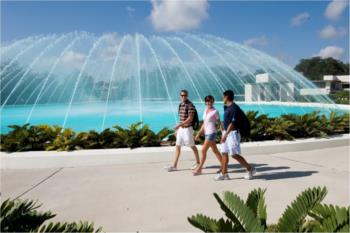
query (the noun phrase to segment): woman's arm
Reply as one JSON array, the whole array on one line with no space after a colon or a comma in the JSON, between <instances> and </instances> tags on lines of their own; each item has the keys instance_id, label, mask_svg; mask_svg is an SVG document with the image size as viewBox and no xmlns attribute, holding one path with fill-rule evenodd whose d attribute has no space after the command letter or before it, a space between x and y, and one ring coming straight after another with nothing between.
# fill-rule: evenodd
<instances>
[{"instance_id":1,"label":"woman's arm","mask_svg":"<svg viewBox=\"0 0 350 233\"><path fill-rule=\"evenodd\" d=\"M219 113L217 110L217 118L218 126L220 131L223 131L223 128Z\"/></svg>"},{"instance_id":2,"label":"woman's arm","mask_svg":"<svg viewBox=\"0 0 350 233\"><path fill-rule=\"evenodd\" d=\"M199 131L198 130L198 135L199 135L203 134L204 130L204 123L205 125L204 120L202 124L202 125Z\"/></svg>"},{"instance_id":3,"label":"woman's arm","mask_svg":"<svg viewBox=\"0 0 350 233\"><path fill-rule=\"evenodd\" d=\"M200 129L196 135L195 140L198 140L202 133L203 133L204 129L204 120Z\"/></svg>"},{"instance_id":4,"label":"woman's arm","mask_svg":"<svg viewBox=\"0 0 350 233\"><path fill-rule=\"evenodd\" d=\"M223 126L221 121L219 118L218 122L218 126L220 131L222 132L223 130Z\"/></svg>"}]
</instances>

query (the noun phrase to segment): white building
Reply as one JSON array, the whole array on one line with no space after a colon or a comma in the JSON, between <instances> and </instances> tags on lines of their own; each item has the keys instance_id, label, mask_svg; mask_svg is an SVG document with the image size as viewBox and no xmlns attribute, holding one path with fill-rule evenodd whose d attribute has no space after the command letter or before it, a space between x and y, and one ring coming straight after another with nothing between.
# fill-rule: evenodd
<instances>
[{"instance_id":1,"label":"white building","mask_svg":"<svg viewBox=\"0 0 350 233\"><path fill-rule=\"evenodd\" d=\"M293 83L289 82L284 82L280 80L275 80L267 73L262 74L255 75L256 83L245 84L245 93L244 97L246 102L267 101L293 101L294 97L295 87Z\"/></svg>"},{"instance_id":2,"label":"white building","mask_svg":"<svg viewBox=\"0 0 350 233\"><path fill-rule=\"evenodd\" d=\"M346 90L350 90L349 86L350 82L350 76L348 75L325 75L324 77L323 75L323 80L315 81L314 82L314 83L317 88L310 88L300 89L300 95L327 95L334 92L339 91Z\"/></svg>"}]
</instances>

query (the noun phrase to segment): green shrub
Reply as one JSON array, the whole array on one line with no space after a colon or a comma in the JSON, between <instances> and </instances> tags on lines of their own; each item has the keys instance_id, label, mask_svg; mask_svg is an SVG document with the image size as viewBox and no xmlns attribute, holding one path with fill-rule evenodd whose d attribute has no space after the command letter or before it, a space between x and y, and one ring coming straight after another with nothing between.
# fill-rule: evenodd
<instances>
[{"instance_id":1,"label":"green shrub","mask_svg":"<svg viewBox=\"0 0 350 233\"><path fill-rule=\"evenodd\" d=\"M265 201L265 190L259 188L252 191L248 194L248 198L245 202L236 194L228 191L224 192L222 200L215 192L214 196L225 214L226 218L215 219L199 214L189 217L188 220L193 226L205 232L349 232L349 207L342 207L324 204L321 203L327 193L327 188L315 187L306 190L301 193L297 197L286 209L276 224L266 225L267 213Z\"/></svg>"},{"instance_id":2,"label":"green shrub","mask_svg":"<svg viewBox=\"0 0 350 233\"><path fill-rule=\"evenodd\" d=\"M131 125L126 129L118 126L114 126L113 129L106 129L99 133L93 130L86 132L75 133L72 129L67 128L63 130L57 126L40 125L34 126L30 126L26 124L22 126L13 125L9 126L12 130L7 134L1 136L0 150L10 152L21 151L44 150L70 151L80 149L94 149L117 148L130 148L156 146L161 146L162 141L173 134L173 130L166 128L164 128L157 133L153 132L148 125L142 125L142 123L136 123Z\"/></svg>"},{"instance_id":3,"label":"green shrub","mask_svg":"<svg viewBox=\"0 0 350 233\"><path fill-rule=\"evenodd\" d=\"M335 103L340 104L345 104L349 105L350 103L350 92L347 90L343 90L345 91L338 91L334 93L329 95L329 96Z\"/></svg>"},{"instance_id":4,"label":"green shrub","mask_svg":"<svg viewBox=\"0 0 350 233\"><path fill-rule=\"evenodd\" d=\"M31 200L27 200L15 199L16 200L6 199L1 205L0 222L1 228L1 232L98 232L102 231L102 227L95 230L93 223L83 222L81 221L77 223L73 222L72 223L64 222L51 222L47 225L43 225L45 221L49 220L56 216L49 211L38 211L38 208L42 206Z\"/></svg>"},{"instance_id":5,"label":"green shrub","mask_svg":"<svg viewBox=\"0 0 350 233\"><path fill-rule=\"evenodd\" d=\"M272 119L267 116L269 115L264 114L258 115L258 111L248 111L246 114L251 126L250 137L248 138L243 138L242 142L243 141L255 141L270 140L274 139L272 135L269 133L267 129L271 126L272 122L271 123Z\"/></svg>"},{"instance_id":6,"label":"green shrub","mask_svg":"<svg viewBox=\"0 0 350 233\"><path fill-rule=\"evenodd\" d=\"M173 145L176 139L174 131L167 128L164 128L157 133L151 130L148 125L138 122L126 128L115 126L111 129L106 129L99 133L93 130L86 132L81 132L77 133L70 129L63 129L58 126L52 126L44 125L30 126L27 124L20 126L14 125L8 126L13 129L7 134L1 136L0 150L9 152L37 150L49 150L68 151L80 149L130 148L157 146L161 146L164 140L167 141L166 145ZM288 114L273 118L265 114L260 115L255 111L248 111L246 114L251 124L251 132L249 138L243 137L242 141L284 140L292 140L296 138L321 137L325 137L329 135L349 133L349 113L341 114L335 112L331 112L328 117L317 112L306 113L302 115L292 114ZM216 143L220 143L221 133L219 130ZM204 137L201 137L200 143L204 142Z\"/></svg>"},{"instance_id":7,"label":"green shrub","mask_svg":"<svg viewBox=\"0 0 350 233\"><path fill-rule=\"evenodd\" d=\"M1 135L1 151L30 151L45 150L46 145L53 142L58 135L60 134L61 128L57 126L53 126L53 127L45 125L29 126L29 124L24 124L23 126L13 125L8 126L13 130L6 135Z\"/></svg>"},{"instance_id":8,"label":"green shrub","mask_svg":"<svg viewBox=\"0 0 350 233\"><path fill-rule=\"evenodd\" d=\"M65 151L69 151L77 149L81 149L79 146L78 140L80 140L76 138L76 133L71 129L67 128L58 134L54 141L46 146L46 150L52 150Z\"/></svg>"}]
</instances>

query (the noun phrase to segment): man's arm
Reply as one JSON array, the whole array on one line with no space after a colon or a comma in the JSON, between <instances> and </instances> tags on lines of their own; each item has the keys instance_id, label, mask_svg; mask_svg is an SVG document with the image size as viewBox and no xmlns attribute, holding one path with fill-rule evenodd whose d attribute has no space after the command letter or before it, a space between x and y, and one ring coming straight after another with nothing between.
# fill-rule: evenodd
<instances>
[{"instance_id":1,"label":"man's arm","mask_svg":"<svg viewBox=\"0 0 350 233\"><path fill-rule=\"evenodd\" d=\"M231 122L228 127L225 133L225 134L222 135L221 139L221 143L224 143L226 140L228 135L234 128L234 124L235 123Z\"/></svg>"},{"instance_id":2,"label":"man's arm","mask_svg":"<svg viewBox=\"0 0 350 233\"><path fill-rule=\"evenodd\" d=\"M192 122L193 116L195 114L191 113L193 114L189 114L188 118L183 122L182 121L181 126L185 125L191 122Z\"/></svg>"},{"instance_id":3,"label":"man's arm","mask_svg":"<svg viewBox=\"0 0 350 233\"><path fill-rule=\"evenodd\" d=\"M227 137L231 131L235 129L235 124L234 124L236 117L235 113L232 118L231 122L228 127L224 135L222 135L221 142L221 143L225 142Z\"/></svg>"},{"instance_id":4,"label":"man's arm","mask_svg":"<svg viewBox=\"0 0 350 233\"><path fill-rule=\"evenodd\" d=\"M226 137L234 128L235 130L234 124L235 123L231 122L228 127L225 133Z\"/></svg>"}]
</instances>

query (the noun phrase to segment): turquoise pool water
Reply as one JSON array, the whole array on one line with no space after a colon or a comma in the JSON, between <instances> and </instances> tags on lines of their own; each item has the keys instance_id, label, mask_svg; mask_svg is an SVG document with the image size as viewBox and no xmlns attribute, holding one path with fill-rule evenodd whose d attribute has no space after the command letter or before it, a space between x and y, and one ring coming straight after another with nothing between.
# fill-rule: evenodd
<instances>
[{"instance_id":1,"label":"turquoise pool water","mask_svg":"<svg viewBox=\"0 0 350 233\"><path fill-rule=\"evenodd\" d=\"M119 102L110 103L106 112L105 103L86 103L73 105L66 123L66 128L71 128L77 131L83 131L94 130L101 131L102 127L102 123L105 115L105 129L114 125L118 125L125 127L131 124L142 120L146 124L150 125L151 129L157 131L164 127L172 127L176 124L178 103L160 102L143 102L140 110L139 103L123 101ZM62 126L67 109L67 104L52 104L48 105L38 105L33 112L30 122L32 124L41 124L58 125ZM240 104L244 111L258 111L267 114L272 117L281 115L287 113L301 114L317 110L327 115L331 110L325 108L293 106L245 104ZM31 105L24 105L20 106L5 106L1 112L1 133L7 133L9 130L8 125L16 124L21 125L25 123L32 107ZM201 119L205 106L201 103L195 103ZM215 106L219 111L222 117L223 109L223 103L216 103Z\"/></svg>"}]
</instances>

